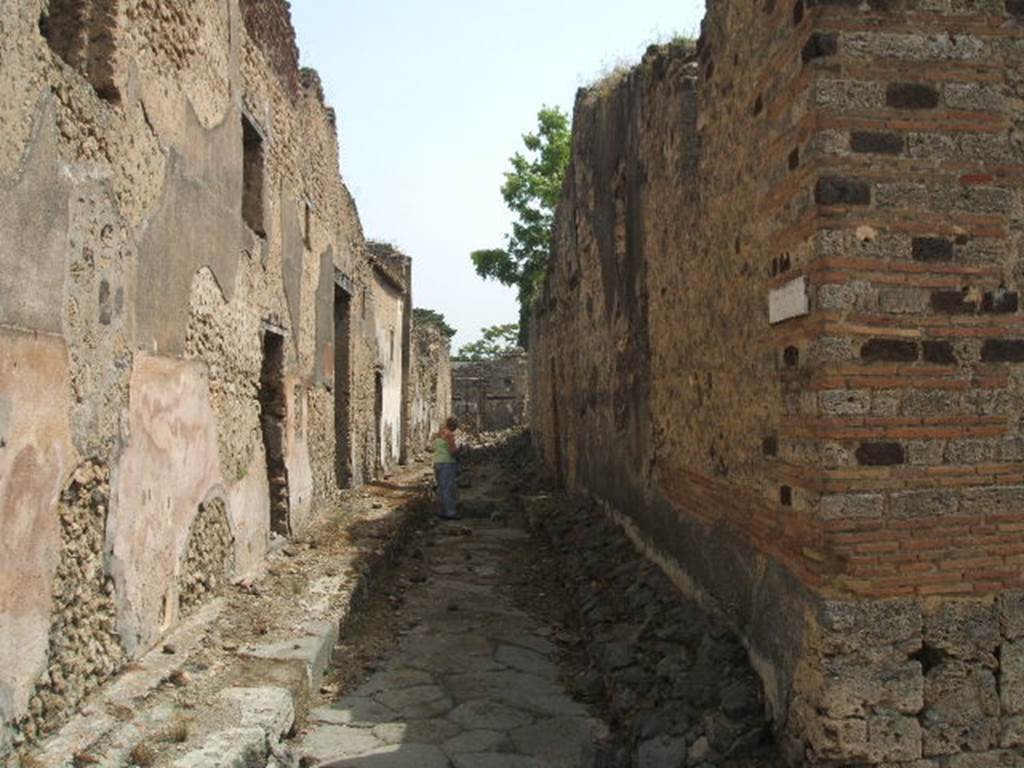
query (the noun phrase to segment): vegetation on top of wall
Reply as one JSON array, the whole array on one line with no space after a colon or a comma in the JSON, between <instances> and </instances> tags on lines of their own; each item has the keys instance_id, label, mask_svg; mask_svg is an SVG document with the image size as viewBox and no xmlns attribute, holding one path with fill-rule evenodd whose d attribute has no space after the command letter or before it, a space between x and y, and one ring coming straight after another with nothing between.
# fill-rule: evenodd
<instances>
[{"instance_id":1,"label":"vegetation on top of wall","mask_svg":"<svg viewBox=\"0 0 1024 768\"><path fill-rule=\"evenodd\" d=\"M544 106L539 110L537 132L523 135L526 153L517 152L510 158L511 170L506 172L501 192L507 206L516 217L504 248L478 250L470 253L477 274L486 279L492 279L516 288L520 314L518 343L522 348L527 346L527 323L530 306L538 285L543 279L550 257L554 212L560 198L564 176L570 158L571 138L569 117L557 107Z\"/></svg>"},{"instance_id":2,"label":"vegetation on top of wall","mask_svg":"<svg viewBox=\"0 0 1024 768\"><path fill-rule=\"evenodd\" d=\"M513 323L492 326L482 329L482 336L478 341L472 342L461 347L455 360L467 362L474 362L492 360L521 351L517 341L520 334L520 325Z\"/></svg>"},{"instance_id":3,"label":"vegetation on top of wall","mask_svg":"<svg viewBox=\"0 0 1024 768\"><path fill-rule=\"evenodd\" d=\"M692 36L674 32L671 36L649 43L639 64L632 59L620 58L606 64L603 69L589 85L585 86L585 90L599 97L603 97L611 93L637 66L641 66L659 53L674 53L681 52L696 56L697 39Z\"/></svg>"},{"instance_id":4,"label":"vegetation on top of wall","mask_svg":"<svg viewBox=\"0 0 1024 768\"><path fill-rule=\"evenodd\" d=\"M458 332L447 323L443 314L431 309L423 308L413 308L413 320L415 325L429 325L435 327L445 338L450 339Z\"/></svg>"}]
</instances>

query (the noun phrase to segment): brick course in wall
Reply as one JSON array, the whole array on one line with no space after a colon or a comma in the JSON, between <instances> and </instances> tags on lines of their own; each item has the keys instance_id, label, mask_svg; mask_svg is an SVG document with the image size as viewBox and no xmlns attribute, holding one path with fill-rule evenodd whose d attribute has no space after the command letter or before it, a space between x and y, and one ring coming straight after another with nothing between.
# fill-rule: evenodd
<instances>
[{"instance_id":1,"label":"brick course in wall","mask_svg":"<svg viewBox=\"0 0 1024 768\"><path fill-rule=\"evenodd\" d=\"M711 4L696 51L679 44L649 52L635 71L580 92L575 112L573 159L557 224L557 255L536 308L531 353L531 423L538 446L556 475L634 520L640 543L686 588L733 619L765 681L779 733L793 762L826 765L952 765L965 752L985 765L1011 765L1024 743L1018 697L1022 674L1016 661L1024 571L1024 327L1019 305L1024 145L1020 114L1024 33L1019 9L1010 4L943 2L852 5L768 2Z\"/></svg>"}]
</instances>

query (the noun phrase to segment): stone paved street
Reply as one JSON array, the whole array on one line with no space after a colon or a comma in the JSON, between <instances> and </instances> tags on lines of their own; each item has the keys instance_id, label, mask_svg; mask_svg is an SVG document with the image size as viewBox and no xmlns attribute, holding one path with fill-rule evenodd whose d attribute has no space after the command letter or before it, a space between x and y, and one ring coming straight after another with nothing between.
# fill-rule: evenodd
<instances>
[{"instance_id":1,"label":"stone paved street","mask_svg":"<svg viewBox=\"0 0 1024 768\"><path fill-rule=\"evenodd\" d=\"M327 707L312 711L309 730L298 745L298 751L324 765L375 768L402 766L476 768L524 768L585 765L593 743L607 732L605 727L567 694L559 681L556 646L548 639L552 631L515 606L501 573L501 560L513 548L532 546L529 537L517 527L485 518L434 527L423 548L428 579L407 592L403 611L412 627L382 665L361 687Z\"/></svg>"}]
</instances>

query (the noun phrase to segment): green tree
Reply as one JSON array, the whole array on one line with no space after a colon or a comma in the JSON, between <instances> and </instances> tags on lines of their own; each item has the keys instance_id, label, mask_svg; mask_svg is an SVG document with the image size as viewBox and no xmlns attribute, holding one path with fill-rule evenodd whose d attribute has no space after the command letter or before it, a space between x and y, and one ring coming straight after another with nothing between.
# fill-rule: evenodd
<instances>
[{"instance_id":1,"label":"green tree","mask_svg":"<svg viewBox=\"0 0 1024 768\"><path fill-rule=\"evenodd\" d=\"M466 361L481 361L492 360L516 351L518 347L519 326L513 323L493 326L482 329L482 337L477 341L461 346L456 359Z\"/></svg>"},{"instance_id":2,"label":"green tree","mask_svg":"<svg viewBox=\"0 0 1024 768\"><path fill-rule=\"evenodd\" d=\"M536 290L545 273L550 259L555 208L559 202L563 181L570 157L571 137L569 117L557 107L544 106L539 110L537 131L523 136L527 154L517 152L510 158L511 170L506 173L501 192L507 206L515 215L511 233L506 235L507 248L474 251L471 255L476 271L482 277L516 287L519 306L519 342L522 347L527 347L529 309Z\"/></svg>"},{"instance_id":3,"label":"green tree","mask_svg":"<svg viewBox=\"0 0 1024 768\"><path fill-rule=\"evenodd\" d=\"M413 313L413 320L415 325L432 325L438 329L446 338L451 339L456 333L456 329L448 325L443 314L431 309L421 308L414 308Z\"/></svg>"}]
</instances>

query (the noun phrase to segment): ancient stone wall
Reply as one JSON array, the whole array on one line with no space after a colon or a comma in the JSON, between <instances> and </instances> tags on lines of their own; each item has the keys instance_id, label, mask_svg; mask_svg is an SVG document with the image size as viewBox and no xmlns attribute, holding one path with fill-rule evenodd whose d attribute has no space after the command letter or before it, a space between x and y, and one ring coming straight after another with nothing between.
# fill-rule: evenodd
<instances>
[{"instance_id":1,"label":"ancient stone wall","mask_svg":"<svg viewBox=\"0 0 1024 768\"><path fill-rule=\"evenodd\" d=\"M380 471L387 472L405 458L405 443L407 428L407 394L409 383L412 310L411 301L411 260L390 245L373 241L368 244L373 272L373 309L368 331L377 355L374 364L375 399L374 403L375 433L378 441L374 459Z\"/></svg>"},{"instance_id":2,"label":"ancient stone wall","mask_svg":"<svg viewBox=\"0 0 1024 768\"><path fill-rule=\"evenodd\" d=\"M489 361L454 361L452 368L452 394L454 415L459 419L461 427L475 432L504 430L526 424L529 395L527 358L525 354L511 354Z\"/></svg>"},{"instance_id":3,"label":"ancient stone wall","mask_svg":"<svg viewBox=\"0 0 1024 768\"><path fill-rule=\"evenodd\" d=\"M300 69L286 1L204 0L0 0L0 423L0 614L0 752L57 724L67 711L125 662L150 649L180 617L232 577L259 569L275 518L279 532L301 532L318 504L335 502L337 488L371 479L378 465L360 459L381 444L373 413L375 368L386 353L372 319L385 316L402 331L404 304L375 309L379 280L365 244L354 202L339 178L335 119L314 72Z\"/></svg>"},{"instance_id":4,"label":"ancient stone wall","mask_svg":"<svg viewBox=\"0 0 1024 768\"><path fill-rule=\"evenodd\" d=\"M1010 765L1024 743L1019 656L1024 555L1024 478L1020 430L1019 248L1024 158L1018 123L1024 28L1014 3L790 4L723 1L710 6L696 51L682 44L650 51L637 69L579 93L574 119L573 158L557 223L557 255L535 308L531 352L531 425L539 448L556 478L596 496L682 587L731 619L761 674L780 738L794 764L944 766L966 754L986 765Z\"/></svg>"},{"instance_id":5,"label":"ancient stone wall","mask_svg":"<svg viewBox=\"0 0 1024 768\"><path fill-rule=\"evenodd\" d=\"M408 451L411 457L424 456L431 448L431 437L437 432L444 420L452 414L452 366L450 358L450 341L438 327L430 323L418 323L412 327L412 361L408 400L410 407L410 418L407 439Z\"/></svg>"}]
</instances>

